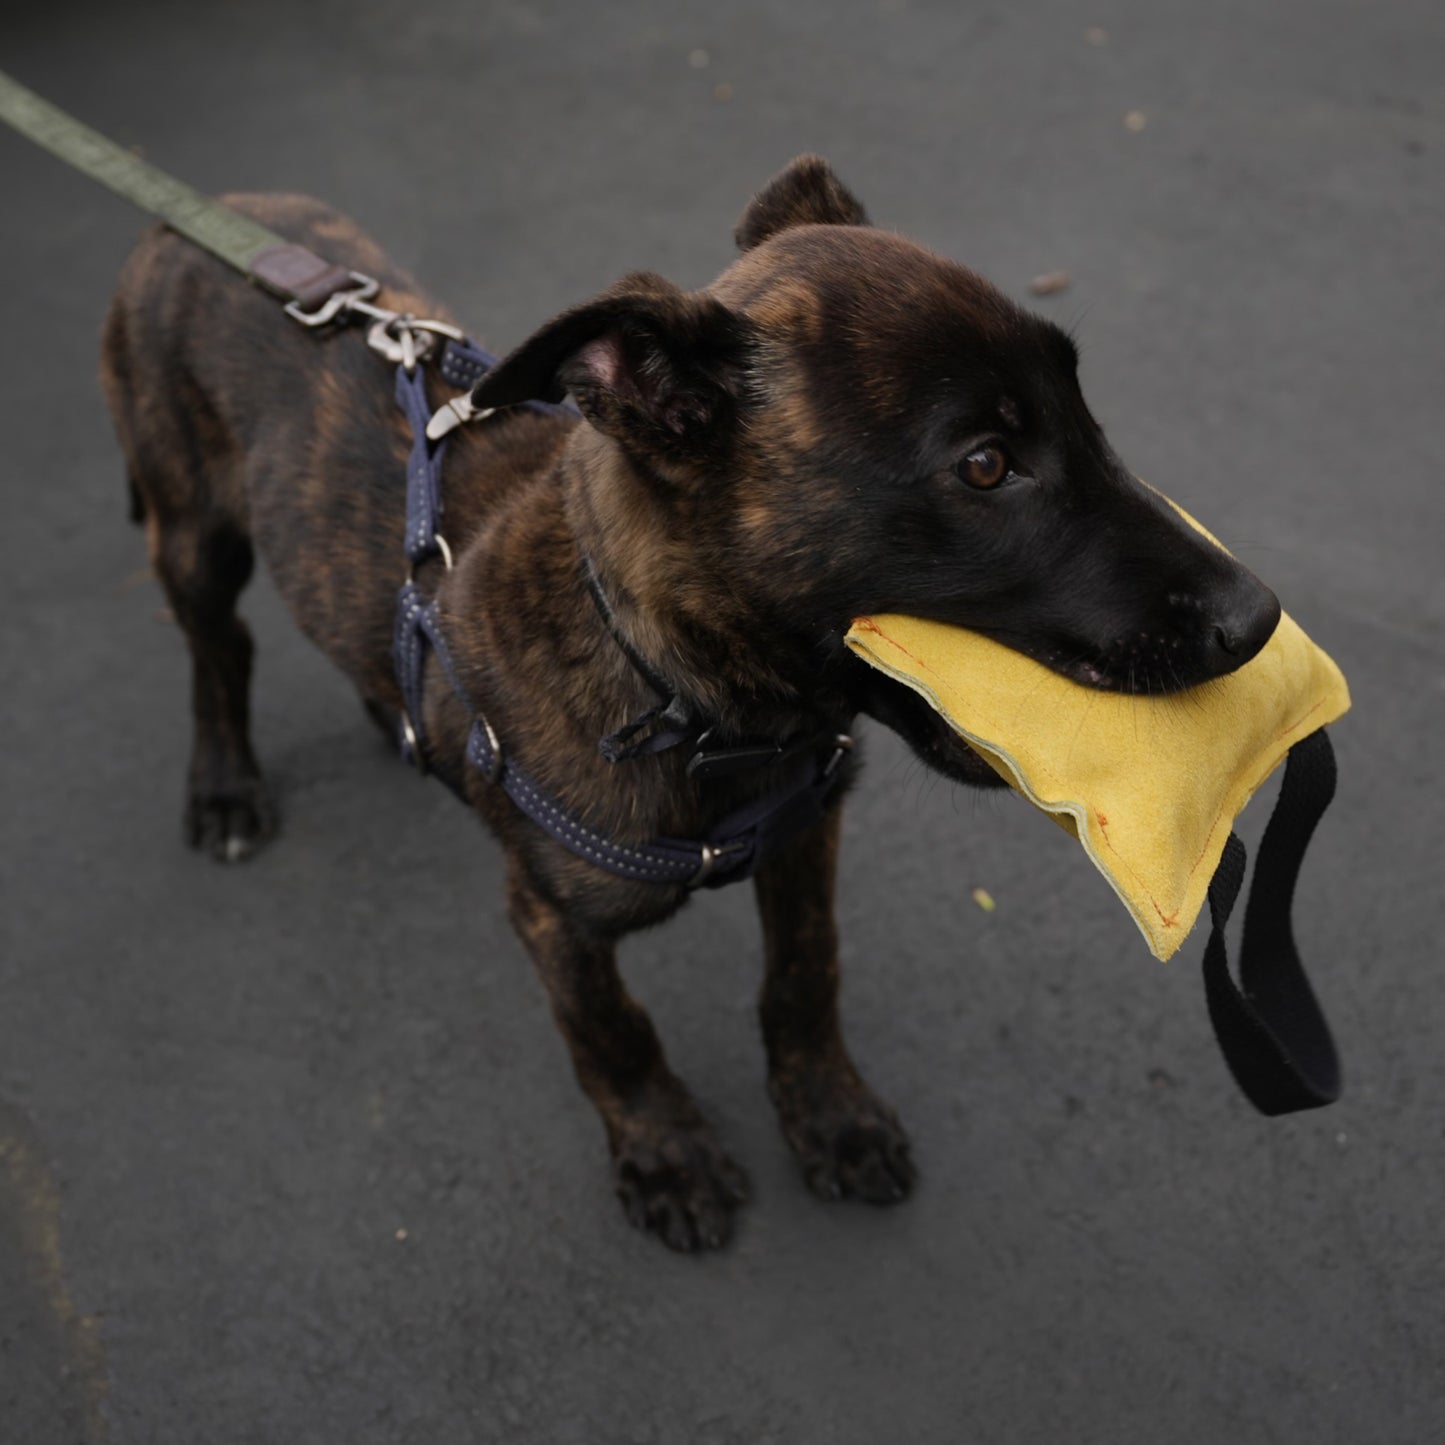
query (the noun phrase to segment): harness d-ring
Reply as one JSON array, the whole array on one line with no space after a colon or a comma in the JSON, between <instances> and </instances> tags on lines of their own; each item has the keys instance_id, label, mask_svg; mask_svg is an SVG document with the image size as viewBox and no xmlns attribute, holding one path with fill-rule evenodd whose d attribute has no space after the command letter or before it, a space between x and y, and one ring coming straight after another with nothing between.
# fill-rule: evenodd
<instances>
[{"instance_id":1,"label":"harness d-ring","mask_svg":"<svg viewBox=\"0 0 1445 1445\"><path fill-rule=\"evenodd\" d=\"M453 569L454 562L451 550L444 536L439 532L433 534L433 542L444 564L444 571L449 572ZM416 569L419 563L427 561L428 557L409 559L406 581L410 582L414 581Z\"/></svg>"}]
</instances>

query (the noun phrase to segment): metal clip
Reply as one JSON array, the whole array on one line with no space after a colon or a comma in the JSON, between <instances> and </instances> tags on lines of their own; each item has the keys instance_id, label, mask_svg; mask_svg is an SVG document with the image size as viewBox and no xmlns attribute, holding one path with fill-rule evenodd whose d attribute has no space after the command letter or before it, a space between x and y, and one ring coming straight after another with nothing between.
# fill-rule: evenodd
<instances>
[{"instance_id":1,"label":"metal clip","mask_svg":"<svg viewBox=\"0 0 1445 1445\"><path fill-rule=\"evenodd\" d=\"M428 440L434 441L439 440L460 426L476 421L481 421L493 415L496 411L495 407L475 408L468 393L463 393L447 401L435 412L428 422L425 433Z\"/></svg>"},{"instance_id":2,"label":"metal clip","mask_svg":"<svg viewBox=\"0 0 1445 1445\"><path fill-rule=\"evenodd\" d=\"M413 318L407 315L393 315L374 322L367 332L367 345L391 362L401 364L409 376L414 372L417 362L428 355L432 346L432 334L427 330L416 326Z\"/></svg>"},{"instance_id":3,"label":"metal clip","mask_svg":"<svg viewBox=\"0 0 1445 1445\"><path fill-rule=\"evenodd\" d=\"M444 336L454 340L464 340L464 334L452 324L376 307L363 300L355 303L348 309L375 319L367 334L368 345L390 362L401 364L409 375L414 372L416 364L431 354L437 336Z\"/></svg>"},{"instance_id":4,"label":"metal clip","mask_svg":"<svg viewBox=\"0 0 1445 1445\"><path fill-rule=\"evenodd\" d=\"M315 310L309 311L302 309L297 301L288 302L283 309L286 315L308 328L320 327L337 319L338 315L350 311L359 303L363 303L376 295L380 288L380 283L375 279L353 270L349 275L356 284L354 288L335 292L325 299Z\"/></svg>"}]
</instances>

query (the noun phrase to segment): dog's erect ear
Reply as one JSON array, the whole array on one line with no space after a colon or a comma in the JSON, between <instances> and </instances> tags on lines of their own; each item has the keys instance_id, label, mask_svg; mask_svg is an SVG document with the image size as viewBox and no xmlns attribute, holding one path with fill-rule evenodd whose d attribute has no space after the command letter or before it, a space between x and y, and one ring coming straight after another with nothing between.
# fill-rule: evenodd
<instances>
[{"instance_id":1,"label":"dog's erect ear","mask_svg":"<svg viewBox=\"0 0 1445 1445\"><path fill-rule=\"evenodd\" d=\"M657 275L636 272L596 298L562 313L504 358L476 384L470 396L474 407L501 407L535 399L558 401L569 390L594 428L646 452L684 457L712 447L744 403L751 323L708 295L686 292Z\"/></svg>"},{"instance_id":2,"label":"dog's erect ear","mask_svg":"<svg viewBox=\"0 0 1445 1445\"><path fill-rule=\"evenodd\" d=\"M739 250L747 251L785 228L807 224L868 225L868 218L861 204L836 176L826 161L815 155L803 155L793 161L758 193L746 209L734 233Z\"/></svg>"}]
</instances>

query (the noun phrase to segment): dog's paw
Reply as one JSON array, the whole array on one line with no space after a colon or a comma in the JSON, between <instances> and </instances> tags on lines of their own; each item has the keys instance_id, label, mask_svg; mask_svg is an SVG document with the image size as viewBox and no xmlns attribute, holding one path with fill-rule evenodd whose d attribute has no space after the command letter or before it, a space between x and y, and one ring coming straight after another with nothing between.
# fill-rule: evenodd
<instances>
[{"instance_id":1,"label":"dog's paw","mask_svg":"<svg viewBox=\"0 0 1445 1445\"><path fill-rule=\"evenodd\" d=\"M619 1143L613 1159L614 1188L632 1225L655 1234L670 1248L682 1252L721 1248L732 1235L734 1213L748 1196L748 1176L723 1150L705 1124L641 1131Z\"/></svg>"},{"instance_id":2,"label":"dog's paw","mask_svg":"<svg viewBox=\"0 0 1445 1445\"><path fill-rule=\"evenodd\" d=\"M276 815L263 783L258 777L239 782L224 791L208 791L192 788L188 795L184 821L184 834L188 845L226 863L245 861L275 833Z\"/></svg>"},{"instance_id":3,"label":"dog's paw","mask_svg":"<svg viewBox=\"0 0 1445 1445\"><path fill-rule=\"evenodd\" d=\"M769 1086L786 1140L801 1165L808 1188L822 1199L854 1198L880 1205L899 1203L910 1194L916 1178L908 1137L894 1112L880 1100L848 1064L823 1070L800 1070L774 1076Z\"/></svg>"}]
</instances>

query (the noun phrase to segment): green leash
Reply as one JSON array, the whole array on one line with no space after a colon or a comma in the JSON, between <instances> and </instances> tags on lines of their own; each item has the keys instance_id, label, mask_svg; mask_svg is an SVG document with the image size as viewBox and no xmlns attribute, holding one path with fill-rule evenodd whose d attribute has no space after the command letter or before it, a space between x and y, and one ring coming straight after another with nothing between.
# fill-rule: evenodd
<instances>
[{"instance_id":1,"label":"green leash","mask_svg":"<svg viewBox=\"0 0 1445 1445\"><path fill-rule=\"evenodd\" d=\"M174 178L59 109L0 71L0 119L50 153L155 217L288 303L293 315L301 321L335 293L365 280L272 232L254 220Z\"/></svg>"}]
</instances>

